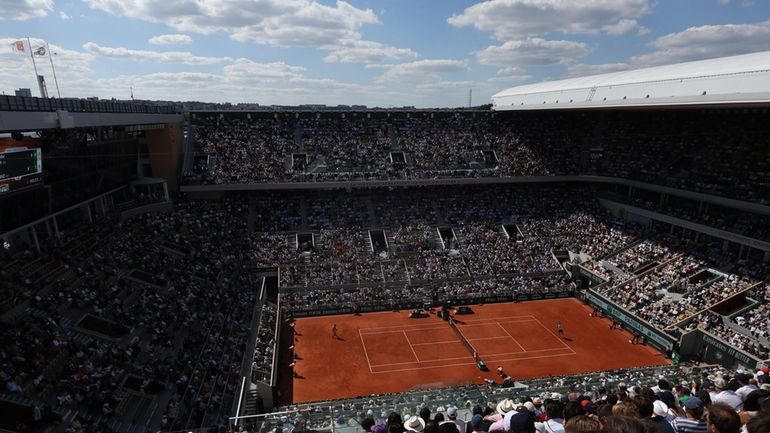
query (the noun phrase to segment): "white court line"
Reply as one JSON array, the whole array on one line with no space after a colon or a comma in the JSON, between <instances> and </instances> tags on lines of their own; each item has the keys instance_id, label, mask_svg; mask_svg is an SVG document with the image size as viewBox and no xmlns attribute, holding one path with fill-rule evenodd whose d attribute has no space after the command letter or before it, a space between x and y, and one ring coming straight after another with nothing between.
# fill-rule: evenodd
<instances>
[{"instance_id":1,"label":"white court line","mask_svg":"<svg viewBox=\"0 0 770 433\"><path fill-rule=\"evenodd\" d=\"M505 338L509 338L505 336L499 336L497 337L488 337L470 338L465 337L468 341L472 341L491 340Z\"/></svg>"},{"instance_id":2,"label":"white court line","mask_svg":"<svg viewBox=\"0 0 770 433\"><path fill-rule=\"evenodd\" d=\"M440 362L449 360L466 359L472 359L472 355L466 355L461 357L440 358L442 359L430 360L421 361L418 363L429 363ZM389 363L372 365L373 368L395 365L400 365L415 364L419 362L411 361L409 362L405 362Z\"/></svg>"},{"instance_id":3,"label":"white court line","mask_svg":"<svg viewBox=\"0 0 770 433\"><path fill-rule=\"evenodd\" d=\"M439 344L454 343L458 341L456 340L449 340L447 341L428 342L424 343L413 343L410 345L415 346L428 345Z\"/></svg>"},{"instance_id":4,"label":"white court line","mask_svg":"<svg viewBox=\"0 0 770 433\"><path fill-rule=\"evenodd\" d=\"M527 323L532 321L532 319L526 319L528 320L506 321L501 322L499 321L489 322L483 323L461 324L460 326L466 327L467 328L476 327L480 327L492 325L492 326L497 325L501 323L510 324Z\"/></svg>"},{"instance_id":5,"label":"white court line","mask_svg":"<svg viewBox=\"0 0 770 433\"><path fill-rule=\"evenodd\" d=\"M430 366L410 368L400 369L395 369L384 371L380 371L372 372L372 374L393 373L395 372L410 371L435 368L442 368L458 366L471 365L476 365L476 362L467 362L469 363L464 363L446 364L438 366ZM523 360L534 359L538 359L562 356L573 356L576 354L574 352L571 354L561 354L547 355L528 357L514 358L495 360L495 362L503 362Z\"/></svg>"},{"instance_id":6,"label":"white court line","mask_svg":"<svg viewBox=\"0 0 770 433\"><path fill-rule=\"evenodd\" d=\"M520 352L505 352L480 356L482 359L486 358L502 356L507 356L523 354L530 354L542 352L546 352L560 350L564 350L564 348L554 348L552 349L541 349L536 351ZM446 361L451 360L473 358L469 355L459 357L454 357L420 361L420 363L428 363ZM403 362L379 364L372 364L372 368L395 365L400 365L415 364L414 360L407 362ZM572 355L576 352L569 350L573 353L564 353L564 355ZM499 337L503 339L508 337ZM456 343L460 343L459 341L455 341Z\"/></svg>"},{"instance_id":7,"label":"white court line","mask_svg":"<svg viewBox=\"0 0 770 433\"><path fill-rule=\"evenodd\" d=\"M449 329L445 326L439 326L437 327L424 327L412 329L400 329L395 327L391 330L380 331L368 332L363 332L363 335L373 335L380 334L395 333L399 333L405 331L417 331L436 330ZM361 331L361 329L358 330Z\"/></svg>"},{"instance_id":8,"label":"white court line","mask_svg":"<svg viewBox=\"0 0 770 433\"><path fill-rule=\"evenodd\" d=\"M498 326L514 341L514 343L521 348L523 352L527 352L527 350L523 348L513 336L498 322Z\"/></svg>"},{"instance_id":9,"label":"white court line","mask_svg":"<svg viewBox=\"0 0 770 433\"><path fill-rule=\"evenodd\" d=\"M537 319L535 319L540 325L542 327L559 341L563 345L574 352L575 351L560 338L554 334L551 330L547 328Z\"/></svg>"},{"instance_id":10,"label":"white court line","mask_svg":"<svg viewBox=\"0 0 770 433\"><path fill-rule=\"evenodd\" d=\"M409 339L406 333L406 331L402 331L404 336L406 339L409 346L413 353L417 363L420 363L419 357L417 356L416 352Z\"/></svg>"},{"instance_id":11,"label":"white court line","mask_svg":"<svg viewBox=\"0 0 770 433\"><path fill-rule=\"evenodd\" d=\"M534 318L534 316L530 315L524 315L520 316L514 316L494 317L490 318L474 319L470 319L463 322L472 322L487 321L491 320L508 319L529 318Z\"/></svg>"},{"instance_id":12,"label":"white court line","mask_svg":"<svg viewBox=\"0 0 770 433\"><path fill-rule=\"evenodd\" d=\"M557 351L561 351L566 350L563 348L555 348L551 349L542 349L534 351L514 352L503 352L501 353L484 355L483 358L486 358L500 356L506 356L520 354L531 354L543 352ZM570 349L565 349L572 353L564 353L571 355L577 353Z\"/></svg>"},{"instance_id":13,"label":"white court line","mask_svg":"<svg viewBox=\"0 0 770 433\"><path fill-rule=\"evenodd\" d=\"M359 334L361 341L362 345L370 372L371 373L373 373L371 364L363 337L359 329Z\"/></svg>"},{"instance_id":14,"label":"white court line","mask_svg":"<svg viewBox=\"0 0 770 433\"><path fill-rule=\"evenodd\" d=\"M400 331L401 330L409 328L422 329L427 325L423 323L423 324L409 325L391 326L379 327L375 327L359 328L363 331L373 330L396 329ZM435 321L434 324L429 324L426 326L435 326Z\"/></svg>"}]
</instances>

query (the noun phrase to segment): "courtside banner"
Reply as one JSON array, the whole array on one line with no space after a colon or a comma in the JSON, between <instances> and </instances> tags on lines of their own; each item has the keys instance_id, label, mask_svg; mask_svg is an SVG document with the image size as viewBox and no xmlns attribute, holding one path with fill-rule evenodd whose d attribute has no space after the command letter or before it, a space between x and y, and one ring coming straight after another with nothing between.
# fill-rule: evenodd
<instances>
[{"instance_id":1,"label":"courtside banner","mask_svg":"<svg viewBox=\"0 0 770 433\"><path fill-rule=\"evenodd\" d=\"M666 334L655 329L650 325L593 291L589 289L586 293L586 298L590 304L600 309L607 316L614 319L625 326L625 328L640 334L646 338L654 347L663 350L672 350L675 344L676 340Z\"/></svg>"}]
</instances>

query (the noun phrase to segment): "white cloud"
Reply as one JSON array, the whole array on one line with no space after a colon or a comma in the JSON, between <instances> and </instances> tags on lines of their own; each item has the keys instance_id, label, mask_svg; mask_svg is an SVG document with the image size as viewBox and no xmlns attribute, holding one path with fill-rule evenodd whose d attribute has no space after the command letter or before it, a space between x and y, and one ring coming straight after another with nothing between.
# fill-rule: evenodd
<instances>
[{"instance_id":1,"label":"white cloud","mask_svg":"<svg viewBox=\"0 0 770 433\"><path fill-rule=\"evenodd\" d=\"M233 60L227 57L216 57L196 56L189 52L169 51L161 52L145 50L137 50L120 47L104 47L92 42L88 42L82 46L86 50L91 53L98 54L105 57L143 61L152 61L162 63L170 63L194 65L209 65Z\"/></svg>"},{"instance_id":2,"label":"white cloud","mask_svg":"<svg viewBox=\"0 0 770 433\"><path fill-rule=\"evenodd\" d=\"M672 33L659 37L648 44L655 49L650 52L631 57L628 62L591 65L587 64L570 64L568 70L568 77L585 76L662 65L742 54L766 50L770 43L770 20L751 24L729 24L692 27L679 32Z\"/></svg>"},{"instance_id":3,"label":"white cloud","mask_svg":"<svg viewBox=\"0 0 770 433\"><path fill-rule=\"evenodd\" d=\"M417 53L407 48L399 48L371 41L358 40L344 41L340 46L331 47L328 55L324 57L324 62L355 63L380 63L390 61L400 61L411 58L417 58Z\"/></svg>"},{"instance_id":4,"label":"white cloud","mask_svg":"<svg viewBox=\"0 0 770 433\"><path fill-rule=\"evenodd\" d=\"M281 47L307 47L320 49L329 52L323 60L327 62L354 63L367 63L389 61L400 61L417 57L416 53L408 48L399 48L376 42L363 40L360 28L368 24L381 24L379 17L370 9L358 8L343 0L337 0L334 5L323 4L317 0L184 0L173 2L166 0L84 0L91 8L114 14L165 24L179 31L207 34L223 31L234 40Z\"/></svg>"},{"instance_id":5,"label":"white cloud","mask_svg":"<svg viewBox=\"0 0 770 433\"><path fill-rule=\"evenodd\" d=\"M656 39L650 43L655 51L630 58L634 66L643 67L734 55L766 50L770 43L770 20L761 22L750 24L736 24L708 25L696 27L691 27L683 31L665 35Z\"/></svg>"},{"instance_id":6,"label":"white cloud","mask_svg":"<svg viewBox=\"0 0 770 433\"><path fill-rule=\"evenodd\" d=\"M304 67L289 65L283 62L263 63L257 63L244 58L238 58L235 62L224 67L224 72L225 76L233 80L241 80L248 81L259 80L261 81L266 79L275 80L301 77L306 70Z\"/></svg>"},{"instance_id":7,"label":"white cloud","mask_svg":"<svg viewBox=\"0 0 770 433\"><path fill-rule=\"evenodd\" d=\"M376 67L385 68L385 72L375 80L378 82L417 82L438 81L440 78L440 73L448 73L468 71L468 60L436 59L422 60L406 63L402 63L390 65L367 65L370 67Z\"/></svg>"},{"instance_id":8,"label":"white cloud","mask_svg":"<svg viewBox=\"0 0 770 433\"><path fill-rule=\"evenodd\" d=\"M531 75L523 74L521 75L499 76L491 77L486 81L493 83L505 83L510 86L524 83L531 80L534 77Z\"/></svg>"},{"instance_id":9,"label":"white cloud","mask_svg":"<svg viewBox=\"0 0 770 433\"><path fill-rule=\"evenodd\" d=\"M488 82L503 83L522 83L531 79L533 79L531 75L524 73L525 71L519 67L513 66L508 66L497 70L496 76L487 79Z\"/></svg>"},{"instance_id":10,"label":"white cloud","mask_svg":"<svg viewBox=\"0 0 770 433\"><path fill-rule=\"evenodd\" d=\"M588 76L622 71L632 69L634 66L628 63L610 63L606 64L574 64L569 66L567 76L572 77Z\"/></svg>"},{"instance_id":11,"label":"white cloud","mask_svg":"<svg viewBox=\"0 0 770 433\"><path fill-rule=\"evenodd\" d=\"M523 67L521 66L564 64L572 62L588 54L591 50L586 43L563 40L547 40L540 38L530 38L532 39L509 41L499 46L490 46L477 53L477 61L482 64L490 65Z\"/></svg>"},{"instance_id":12,"label":"white cloud","mask_svg":"<svg viewBox=\"0 0 770 433\"><path fill-rule=\"evenodd\" d=\"M27 20L27 19L43 17L47 16L48 12L53 11L54 5L54 0L0 0L0 20Z\"/></svg>"},{"instance_id":13,"label":"white cloud","mask_svg":"<svg viewBox=\"0 0 770 433\"><path fill-rule=\"evenodd\" d=\"M190 36L183 34L164 34L162 35L154 36L149 39L148 43L155 45L159 45L174 44L178 45L189 44L193 42L193 40Z\"/></svg>"},{"instance_id":14,"label":"white cloud","mask_svg":"<svg viewBox=\"0 0 770 433\"><path fill-rule=\"evenodd\" d=\"M642 30L636 19L650 12L652 8L649 0L582 0L578 1L560 0L489 0L472 5L459 14L454 15L447 20L450 24L459 27L472 26L479 30L492 32L497 39L504 41L557 32L569 34L619 34Z\"/></svg>"},{"instance_id":15,"label":"white cloud","mask_svg":"<svg viewBox=\"0 0 770 433\"><path fill-rule=\"evenodd\" d=\"M72 18L66 12L62 11L60 11L59 14L60 19L65 20L69 20Z\"/></svg>"},{"instance_id":16,"label":"white cloud","mask_svg":"<svg viewBox=\"0 0 770 433\"><path fill-rule=\"evenodd\" d=\"M174 2L166 0L84 0L90 7L113 14L131 17L153 22L160 22L180 31L208 34L223 30L234 39L278 46L298 46L315 47L332 44L344 39L360 39L359 29L365 24L380 23L372 9L359 9L342 0L338 0L334 6L324 5L315 0L185 0Z\"/></svg>"}]
</instances>

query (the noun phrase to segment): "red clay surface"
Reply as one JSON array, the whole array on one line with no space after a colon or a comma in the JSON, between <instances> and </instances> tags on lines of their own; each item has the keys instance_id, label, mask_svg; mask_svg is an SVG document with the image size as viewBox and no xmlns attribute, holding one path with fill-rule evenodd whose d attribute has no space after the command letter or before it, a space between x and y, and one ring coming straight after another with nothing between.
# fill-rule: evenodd
<instances>
[{"instance_id":1,"label":"red clay surface","mask_svg":"<svg viewBox=\"0 0 770 433\"><path fill-rule=\"evenodd\" d=\"M314 317L297 319L295 325L296 370L299 377L291 379L291 369L284 362L282 386L282 403L298 403L404 391L420 388L454 386L472 383L482 384L484 378L501 381L495 371L499 365L515 380L669 363L665 356L649 346L629 344L630 334L620 330L608 330L609 320L589 316L591 309L574 299L553 300L471 306L475 314L454 316L461 331L491 371L483 372L477 368L471 355L447 323L433 314L428 318L409 319L409 311ZM282 353L287 356L292 336L285 334ZM562 322L565 333L563 338L557 337L556 324ZM332 336L332 325L337 324L338 339Z\"/></svg>"}]
</instances>

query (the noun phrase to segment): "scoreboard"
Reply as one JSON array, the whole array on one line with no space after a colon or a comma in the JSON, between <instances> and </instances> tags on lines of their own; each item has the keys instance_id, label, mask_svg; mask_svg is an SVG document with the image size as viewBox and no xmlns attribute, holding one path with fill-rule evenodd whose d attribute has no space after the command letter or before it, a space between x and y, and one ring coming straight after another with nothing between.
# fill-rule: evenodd
<instances>
[{"instance_id":1,"label":"scoreboard","mask_svg":"<svg viewBox=\"0 0 770 433\"><path fill-rule=\"evenodd\" d=\"M25 137L25 139L20 141L0 139L0 194L12 192L29 187L37 186L41 186L43 182L42 157L42 149L38 140Z\"/></svg>"}]
</instances>

